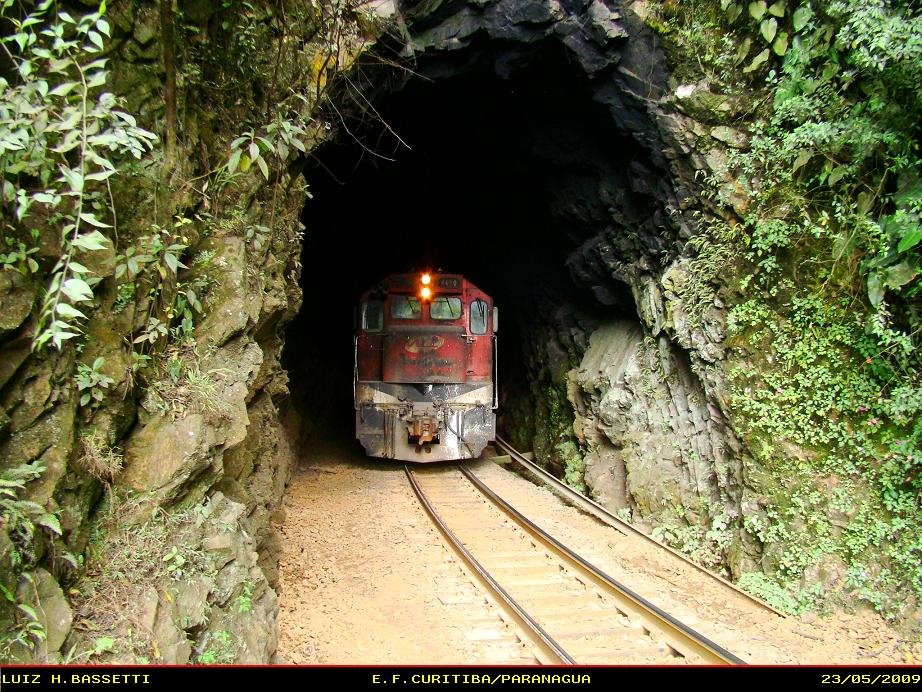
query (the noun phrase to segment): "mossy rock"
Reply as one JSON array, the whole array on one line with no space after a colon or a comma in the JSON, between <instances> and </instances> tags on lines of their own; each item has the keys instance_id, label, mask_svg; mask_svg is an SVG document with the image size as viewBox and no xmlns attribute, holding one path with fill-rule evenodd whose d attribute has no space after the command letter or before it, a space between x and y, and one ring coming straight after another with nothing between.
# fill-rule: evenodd
<instances>
[{"instance_id":1,"label":"mossy rock","mask_svg":"<svg viewBox=\"0 0 922 692\"><path fill-rule=\"evenodd\" d=\"M19 273L10 269L0 269L0 339L20 327L31 313L37 293L35 286Z\"/></svg>"}]
</instances>

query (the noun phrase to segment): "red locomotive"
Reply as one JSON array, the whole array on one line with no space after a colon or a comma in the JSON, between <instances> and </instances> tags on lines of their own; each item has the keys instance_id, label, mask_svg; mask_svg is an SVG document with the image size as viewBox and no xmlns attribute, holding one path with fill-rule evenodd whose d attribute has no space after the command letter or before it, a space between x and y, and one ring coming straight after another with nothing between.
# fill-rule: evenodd
<instances>
[{"instance_id":1,"label":"red locomotive","mask_svg":"<svg viewBox=\"0 0 922 692\"><path fill-rule=\"evenodd\" d=\"M361 296L355 337L354 400L356 415L356 435L369 456L414 461L433 461L475 458L495 436L495 411L497 404L495 369L497 314L490 297L459 274L427 273L393 274Z\"/></svg>"}]
</instances>

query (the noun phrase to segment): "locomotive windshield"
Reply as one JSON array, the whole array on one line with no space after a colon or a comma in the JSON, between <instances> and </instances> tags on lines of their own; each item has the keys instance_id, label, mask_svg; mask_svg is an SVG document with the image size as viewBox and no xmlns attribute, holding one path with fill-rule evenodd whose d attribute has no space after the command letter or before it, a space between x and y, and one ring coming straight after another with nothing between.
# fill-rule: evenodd
<instances>
[{"instance_id":1,"label":"locomotive windshield","mask_svg":"<svg viewBox=\"0 0 922 692\"><path fill-rule=\"evenodd\" d=\"M453 296L439 296L432 300L430 307L430 318L440 320L455 320L461 317L461 299Z\"/></svg>"},{"instance_id":2,"label":"locomotive windshield","mask_svg":"<svg viewBox=\"0 0 922 692\"><path fill-rule=\"evenodd\" d=\"M391 316L400 319L419 319L421 316L421 308L419 300L413 296L399 295L391 296Z\"/></svg>"},{"instance_id":3,"label":"locomotive windshield","mask_svg":"<svg viewBox=\"0 0 922 692\"><path fill-rule=\"evenodd\" d=\"M366 331L380 331L383 327L383 302L374 300L366 302L362 306L362 329Z\"/></svg>"},{"instance_id":4,"label":"locomotive windshield","mask_svg":"<svg viewBox=\"0 0 922 692\"><path fill-rule=\"evenodd\" d=\"M485 301L477 299L471 302L470 307L470 333L479 335L486 334L487 330L487 322L488 306Z\"/></svg>"}]
</instances>

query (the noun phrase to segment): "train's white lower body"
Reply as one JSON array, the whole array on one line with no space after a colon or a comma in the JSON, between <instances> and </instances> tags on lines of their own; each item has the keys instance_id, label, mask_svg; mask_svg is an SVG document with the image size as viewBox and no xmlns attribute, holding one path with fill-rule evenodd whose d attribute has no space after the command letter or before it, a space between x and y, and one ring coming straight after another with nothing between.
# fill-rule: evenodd
<instances>
[{"instance_id":1,"label":"train's white lower body","mask_svg":"<svg viewBox=\"0 0 922 692\"><path fill-rule=\"evenodd\" d=\"M495 439L496 420L493 410L494 392L492 383L446 384L409 384L378 382L357 382L355 391L356 435L369 456L419 462L429 462L475 458L479 456L486 445Z\"/></svg>"}]
</instances>

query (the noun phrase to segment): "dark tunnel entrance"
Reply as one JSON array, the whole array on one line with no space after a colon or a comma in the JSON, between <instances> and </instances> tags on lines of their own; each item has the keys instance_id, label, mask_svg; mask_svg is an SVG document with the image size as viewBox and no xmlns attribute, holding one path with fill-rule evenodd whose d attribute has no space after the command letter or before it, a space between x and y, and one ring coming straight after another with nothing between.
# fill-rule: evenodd
<instances>
[{"instance_id":1,"label":"dark tunnel entrance","mask_svg":"<svg viewBox=\"0 0 922 692\"><path fill-rule=\"evenodd\" d=\"M302 259L303 308L288 330L284 358L295 405L308 416L318 435L352 436L353 309L359 294L389 273L430 269L462 273L493 297L500 311L499 349L500 431L516 423L508 415L510 397L528 397L528 340L541 337L534 325L551 322L555 313L577 313L591 320L594 313L636 313L629 289L614 281L605 290L605 308L596 299L599 293L573 282L566 262L572 251L609 218L608 201L599 198L599 178L609 166L618 167L636 153L636 144L616 131L605 107L593 101L587 83L556 46L530 55L528 66L506 81L495 76L490 59L483 68L467 66L460 74L436 80L413 78L402 88L375 99L376 116L355 121L344 109L327 116L337 135L309 161L305 172L311 195L301 216L306 228ZM562 215L562 194L570 196Z\"/></svg>"}]
</instances>

